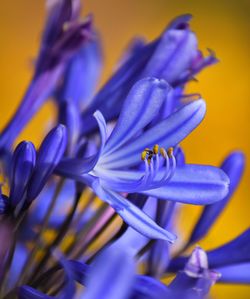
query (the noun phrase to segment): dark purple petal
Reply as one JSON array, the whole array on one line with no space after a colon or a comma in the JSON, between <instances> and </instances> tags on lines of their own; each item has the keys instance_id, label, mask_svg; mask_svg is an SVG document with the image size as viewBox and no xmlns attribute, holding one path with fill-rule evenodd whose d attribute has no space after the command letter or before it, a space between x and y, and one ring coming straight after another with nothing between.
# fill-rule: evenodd
<instances>
[{"instance_id":1,"label":"dark purple petal","mask_svg":"<svg viewBox=\"0 0 250 299\"><path fill-rule=\"evenodd\" d=\"M10 201L8 197L2 194L1 193L1 188L0 190L0 215L8 214L8 213L10 210Z\"/></svg>"},{"instance_id":2,"label":"dark purple petal","mask_svg":"<svg viewBox=\"0 0 250 299\"><path fill-rule=\"evenodd\" d=\"M34 146L31 142L27 142L23 141L15 149L11 163L11 173L10 198L11 207L15 207L21 200L23 196L32 174L35 166L36 156L36 151Z\"/></svg>"},{"instance_id":3,"label":"dark purple petal","mask_svg":"<svg viewBox=\"0 0 250 299\"><path fill-rule=\"evenodd\" d=\"M42 143L39 149L37 156L37 160L33 175L32 175L29 186L27 192L27 204L34 200L40 192L46 183L48 179L61 159L65 151L67 142L66 129L63 125L59 125L51 130L45 138Z\"/></svg>"},{"instance_id":4,"label":"dark purple petal","mask_svg":"<svg viewBox=\"0 0 250 299\"><path fill-rule=\"evenodd\" d=\"M57 83L71 57L75 54L85 41L89 39L91 34L91 20L89 19L82 23L75 22L68 24L68 28L55 29L55 33L53 32L53 38L48 35L48 40L54 42L49 42L49 46L42 43L41 50L35 72L31 83L26 92L20 105L14 115L12 119L4 129L0 137L0 147L5 148L10 148L15 139L29 121L42 105L54 91ZM66 6L71 5L72 0L64 0L63 2ZM61 11L63 15L62 18L62 23L66 18L67 12ZM63 32L59 35L58 30ZM50 31L54 31L50 27Z\"/></svg>"},{"instance_id":5,"label":"dark purple petal","mask_svg":"<svg viewBox=\"0 0 250 299\"><path fill-rule=\"evenodd\" d=\"M68 265L72 274L72 278L76 281L83 285L86 285L86 280L89 275L89 273L91 266L88 265L82 262L74 260L69 260L68 263Z\"/></svg>"},{"instance_id":6,"label":"dark purple petal","mask_svg":"<svg viewBox=\"0 0 250 299\"><path fill-rule=\"evenodd\" d=\"M25 286L27 285L20 287L18 291L18 298L21 299L53 299L53 297L47 295L38 290L35 289L29 286Z\"/></svg>"}]
</instances>

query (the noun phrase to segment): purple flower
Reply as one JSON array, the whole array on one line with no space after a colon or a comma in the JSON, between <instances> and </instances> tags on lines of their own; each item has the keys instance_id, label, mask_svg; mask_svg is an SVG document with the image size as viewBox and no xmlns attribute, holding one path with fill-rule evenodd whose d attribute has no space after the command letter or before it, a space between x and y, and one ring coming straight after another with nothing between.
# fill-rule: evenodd
<instances>
[{"instance_id":1,"label":"purple flower","mask_svg":"<svg viewBox=\"0 0 250 299\"><path fill-rule=\"evenodd\" d=\"M54 4L50 6L48 18L41 42L41 46L37 61L33 78L26 92L20 105L12 119L3 130L0 137L0 148L10 148L18 135L33 116L39 109L44 102L51 94L55 89L59 79L62 75L68 62L71 58L91 35L90 20L83 22L79 22L79 10L76 8L80 5L78 0L65 0L61 1L54 1Z\"/></svg>"},{"instance_id":2,"label":"purple flower","mask_svg":"<svg viewBox=\"0 0 250 299\"><path fill-rule=\"evenodd\" d=\"M150 78L139 81L131 90L125 102L117 122L111 134L107 137L105 121L100 112L94 113L100 129L101 140L98 152L90 157L83 159L66 159L60 163L56 170L56 173L90 185L100 198L110 204L127 223L144 234L154 238L160 237L146 215L141 213L134 205L119 194L120 192L143 193L165 199L195 204L208 204L224 198L227 193L228 179L220 169L210 166L188 165L177 167L174 152L167 153L166 149L174 147L192 131L203 119L205 112L205 103L201 100L195 101L181 108L167 118L146 129L149 124L156 116L170 88L165 81ZM162 146L161 152L156 145L154 150L148 153L145 148L153 148L156 143ZM142 171L140 157L142 153L145 170ZM175 237L167 235L168 241L173 241ZM148 222L148 227L144 225Z\"/></svg>"}]
</instances>

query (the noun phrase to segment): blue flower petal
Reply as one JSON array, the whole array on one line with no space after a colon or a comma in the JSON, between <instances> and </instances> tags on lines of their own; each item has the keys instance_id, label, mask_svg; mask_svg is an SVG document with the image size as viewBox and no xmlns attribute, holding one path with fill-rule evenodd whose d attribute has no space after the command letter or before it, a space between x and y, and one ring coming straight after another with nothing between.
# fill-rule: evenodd
<instances>
[{"instance_id":1,"label":"blue flower petal","mask_svg":"<svg viewBox=\"0 0 250 299\"><path fill-rule=\"evenodd\" d=\"M223 163L221 167L223 171L227 174L230 180L229 191L227 196L222 200L215 204L204 207L203 211L191 235L190 239L188 243L191 244L196 242L206 235L209 230L223 210L231 198L241 179L244 170L245 164L245 158L242 152L232 152L226 159Z\"/></svg>"},{"instance_id":2,"label":"blue flower petal","mask_svg":"<svg viewBox=\"0 0 250 299\"><path fill-rule=\"evenodd\" d=\"M137 275L133 289L133 298L136 299L168 299L173 298L170 290L162 283L158 280L154 279L154 278L149 276Z\"/></svg>"},{"instance_id":3,"label":"blue flower petal","mask_svg":"<svg viewBox=\"0 0 250 299\"><path fill-rule=\"evenodd\" d=\"M25 285L25 286L20 287L18 291L18 298L21 299L53 299L54 297L49 296L45 294L40 291L33 288Z\"/></svg>"},{"instance_id":4,"label":"blue flower petal","mask_svg":"<svg viewBox=\"0 0 250 299\"><path fill-rule=\"evenodd\" d=\"M226 283L230 283L230 284L234 283L239 284L250 284L250 262L246 263L243 263L231 265L215 269L221 274L221 279L220 277L219 282Z\"/></svg>"},{"instance_id":5,"label":"blue flower petal","mask_svg":"<svg viewBox=\"0 0 250 299\"><path fill-rule=\"evenodd\" d=\"M90 172L95 166L99 159L100 155L101 155L107 138L106 125L105 119L100 111L95 111L94 116L98 124L100 133L100 145L98 150L97 153L87 158L76 158L70 159L72 158L66 158L61 161L57 167L55 171L57 174L62 175L66 177L77 179L75 178L79 178L81 181L81 176L86 173Z\"/></svg>"},{"instance_id":6,"label":"blue flower petal","mask_svg":"<svg viewBox=\"0 0 250 299\"><path fill-rule=\"evenodd\" d=\"M75 153L75 149L77 145L78 139L80 135L80 118L79 107L72 101L61 101L59 105L59 113L58 122L66 126L67 130L68 141L67 152L67 156L71 156Z\"/></svg>"},{"instance_id":7,"label":"blue flower petal","mask_svg":"<svg viewBox=\"0 0 250 299\"><path fill-rule=\"evenodd\" d=\"M65 151L67 142L66 129L63 125L59 125L51 130L45 138L42 143L39 149L37 156L36 166L32 175L27 192L27 204L28 204L35 199L42 189L47 181L47 180L61 159Z\"/></svg>"},{"instance_id":8,"label":"blue flower petal","mask_svg":"<svg viewBox=\"0 0 250 299\"><path fill-rule=\"evenodd\" d=\"M135 84L129 93L125 101L116 125L109 138L105 147L104 152L104 156L109 154L113 152L124 144L134 136L150 122L157 114L167 96L167 94L170 88L166 82L156 79L152 78L148 78L140 81Z\"/></svg>"},{"instance_id":9,"label":"blue flower petal","mask_svg":"<svg viewBox=\"0 0 250 299\"><path fill-rule=\"evenodd\" d=\"M111 205L124 221L134 229L145 236L149 238L156 239L163 239L168 241L171 243L175 242L176 236L157 225L150 217L137 207L122 196L117 193L110 190L104 190L96 179L92 185L93 189L100 198L104 201Z\"/></svg>"},{"instance_id":10,"label":"blue flower petal","mask_svg":"<svg viewBox=\"0 0 250 299\"><path fill-rule=\"evenodd\" d=\"M128 248L133 251L135 256L145 245L146 245L149 240L150 239L146 237L131 227L128 227L127 229L122 235L115 243L125 247ZM156 207L157 201L155 198L151 198L149 197L141 210L153 219L155 219L156 213Z\"/></svg>"},{"instance_id":11,"label":"blue flower petal","mask_svg":"<svg viewBox=\"0 0 250 299\"><path fill-rule=\"evenodd\" d=\"M149 75L164 79L172 85L176 85L182 74L188 70L197 54L198 48L197 40L195 35L188 27L183 29L174 29L166 30L161 37L158 45L156 50L152 56L144 71L144 77Z\"/></svg>"},{"instance_id":12,"label":"blue flower petal","mask_svg":"<svg viewBox=\"0 0 250 299\"><path fill-rule=\"evenodd\" d=\"M167 118L148 130L140 136L131 141L120 149L115 152L109 157L105 158L105 162L109 168L120 168L120 167L133 165L138 163L140 159L140 155L142 151L146 148L152 148L156 144L167 149L176 145L180 142L197 127L204 117L206 109L205 102L202 100L197 100L185 106L177 111Z\"/></svg>"},{"instance_id":13,"label":"blue flower petal","mask_svg":"<svg viewBox=\"0 0 250 299\"><path fill-rule=\"evenodd\" d=\"M92 98L99 80L102 67L102 56L100 42L97 35L92 37L92 39L87 41L84 44L77 53L73 56L68 65L65 72L65 75L61 89L58 95L58 100L74 102L77 107L81 110L86 107L88 103Z\"/></svg>"},{"instance_id":14,"label":"blue flower petal","mask_svg":"<svg viewBox=\"0 0 250 299\"><path fill-rule=\"evenodd\" d=\"M11 206L14 207L20 202L23 196L30 178L34 169L36 157L36 151L34 146L31 142L27 142L23 141L16 148L14 152L11 164L11 179L10 194L10 198Z\"/></svg>"},{"instance_id":15,"label":"blue flower petal","mask_svg":"<svg viewBox=\"0 0 250 299\"><path fill-rule=\"evenodd\" d=\"M217 268L226 265L230 265L230 264L250 262L250 229L247 229L247 230L231 241L222 246L215 249L207 252L209 261L209 265L214 268Z\"/></svg>"},{"instance_id":16,"label":"blue flower petal","mask_svg":"<svg viewBox=\"0 0 250 299\"><path fill-rule=\"evenodd\" d=\"M215 269L226 266L230 266L234 264L245 263L250 263L250 229L247 230L231 241L213 250L207 251L209 266ZM180 257L171 261L169 268L169 271L177 271L183 269L184 266L187 260L187 257Z\"/></svg>"},{"instance_id":17,"label":"blue flower petal","mask_svg":"<svg viewBox=\"0 0 250 299\"><path fill-rule=\"evenodd\" d=\"M30 85L27 90L20 105L14 115L12 119L4 129L0 136L0 147L5 148L10 148L15 139L25 126L48 98L52 94L55 89L59 79L63 72L68 61L89 37L91 25L90 19L83 23L76 22L77 14L73 14L71 9L72 5L71 1L57 1L52 13L51 19L50 17L42 40L40 53L38 58L34 75ZM74 26L70 26L66 31L63 27L63 24L68 21L75 21Z\"/></svg>"},{"instance_id":18,"label":"blue flower petal","mask_svg":"<svg viewBox=\"0 0 250 299\"><path fill-rule=\"evenodd\" d=\"M134 281L135 275L135 262L132 255L130 255L129 251L124 248L112 246L103 250L92 263L90 268L89 275L87 278L85 292L81 298L86 299L118 299L128 299L132 290L132 286Z\"/></svg>"},{"instance_id":19,"label":"blue flower petal","mask_svg":"<svg viewBox=\"0 0 250 299\"><path fill-rule=\"evenodd\" d=\"M203 298L209 292L210 288L219 278L220 274L214 271L208 269L208 262L206 254L200 247L196 247L193 251L185 266L184 270L177 273L177 274L173 281L170 283L169 288L175 292L176 292L177 298L186 298L185 294L186 290L190 296L189 291L193 292L194 297L189 298L196 298L195 295L198 295L198 297ZM182 297L180 296L182 292Z\"/></svg>"},{"instance_id":20,"label":"blue flower petal","mask_svg":"<svg viewBox=\"0 0 250 299\"><path fill-rule=\"evenodd\" d=\"M217 201L221 200L227 195L229 182L228 178L221 169L211 166L194 165L190 164L186 164L185 166L177 168L174 175L166 186L157 189L149 190L142 193L149 195L157 197L162 199L178 201L179 202L199 205L203 205L210 204Z\"/></svg>"}]
</instances>

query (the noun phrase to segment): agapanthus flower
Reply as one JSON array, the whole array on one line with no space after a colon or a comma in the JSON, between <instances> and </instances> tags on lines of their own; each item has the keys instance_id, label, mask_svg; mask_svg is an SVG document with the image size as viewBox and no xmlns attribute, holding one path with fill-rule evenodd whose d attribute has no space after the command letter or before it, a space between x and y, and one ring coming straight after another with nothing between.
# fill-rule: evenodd
<instances>
[{"instance_id":1,"label":"agapanthus flower","mask_svg":"<svg viewBox=\"0 0 250 299\"><path fill-rule=\"evenodd\" d=\"M79 20L80 4L80 0L66 1L48 1L48 17L42 38L40 49L35 67L33 78L26 92L20 105L12 119L7 125L1 134L0 139L0 146L1 150L11 148L16 138L25 126L39 109L44 102L54 91L57 85L58 81L62 75L68 62L86 40L90 38L91 34L91 20L89 19L82 21Z\"/></svg>"},{"instance_id":2,"label":"agapanthus flower","mask_svg":"<svg viewBox=\"0 0 250 299\"><path fill-rule=\"evenodd\" d=\"M233 152L220 167L186 163L185 155L180 143L202 122L206 111L205 102L199 94L186 94L186 86L201 70L218 61L211 50L206 58L198 48L197 38L190 28L191 15L183 15L172 21L155 41L147 42L137 38L132 41L119 62L113 74L100 90L96 91L102 67L102 51L100 39L91 17L80 21L80 0L48 0L48 17L43 34L32 80L15 114L0 135L1 188L0 197L0 297L6 299L16 298L25 299L79 298L88 299L139 299L206 298L215 282L249 283L249 251L250 237L249 229L227 244L206 252L199 246L191 247L205 236L230 199L240 180L244 167L244 155L240 152ZM53 97L58 113L54 128L46 135L38 149L29 141L23 141L14 147L14 142L19 134L45 101ZM183 204L204 205L203 211L190 237L178 249L173 242L181 235L176 228L178 213ZM164 276L170 276L171 281L164 282Z\"/></svg>"},{"instance_id":3,"label":"agapanthus flower","mask_svg":"<svg viewBox=\"0 0 250 299\"><path fill-rule=\"evenodd\" d=\"M84 159L76 158L63 160L57 168L57 173L84 183L92 187L99 197L110 204L125 221L139 231L151 237L159 237L160 228L151 225L147 216L142 214L134 205L126 200L120 193L141 193L159 197L163 199L196 204L207 204L224 198L227 193L228 179L221 170L212 166L189 165L178 167L174 153L172 149L194 129L203 119L205 111L205 105L203 100L199 100L182 107L165 119L146 129L149 124L156 116L167 95L170 88L165 81L152 78L141 80L133 87L125 101L119 117L115 126L109 137L107 137L106 123L100 112L96 112L95 116L100 128L101 140L98 152L90 157ZM173 242L174 237L169 234L164 237ZM140 167L144 164L145 170ZM141 153L143 161L140 160Z\"/></svg>"}]
</instances>

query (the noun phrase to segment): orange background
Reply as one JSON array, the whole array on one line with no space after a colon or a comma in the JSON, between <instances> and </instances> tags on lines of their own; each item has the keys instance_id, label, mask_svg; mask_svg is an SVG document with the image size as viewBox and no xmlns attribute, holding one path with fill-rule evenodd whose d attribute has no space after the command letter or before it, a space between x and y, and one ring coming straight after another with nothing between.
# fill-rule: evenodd
<instances>
[{"instance_id":1,"label":"orange background","mask_svg":"<svg viewBox=\"0 0 250 299\"><path fill-rule=\"evenodd\" d=\"M193 14L192 28L197 33L202 51L208 47L215 50L221 63L208 69L198 76L199 83L193 83L189 90L198 92L202 94L207 103L207 115L201 126L183 143L188 162L218 165L231 149L242 149L248 158L250 153L250 145L248 129L249 97L249 72L250 66L248 53L249 49L249 24L250 0L244 0L214 0L210 1L192 0L139 0L135 1L109 0L104 1L90 0L84 3L84 13L94 12L95 22L102 36L105 58L105 68L103 78L107 78L128 41L135 35L143 35L149 40L157 36L174 16L185 13ZM1 94L0 127L4 125L12 115L24 92L32 73L32 63L37 51L39 38L45 18L44 1L40 0L1 0L0 13L0 60L1 70L0 74ZM209 249L231 239L248 227L250 223L249 216L250 207L249 196L249 175L250 169L248 165L240 187L230 204L206 239L199 244L204 248ZM38 143L46 128L45 119L53 119L54 107L50 102L39 113L22 134L21 139L27 139ZM250 298L250 287L244 286L226 286L216 285L212 292L215 298ZM199 213L200 207L188 207L181 215L183 222L189 230L192 226L192 222Z\"/></svg>"}]
</instances>

